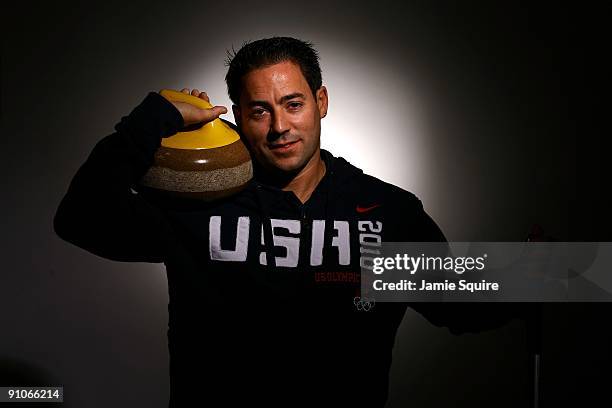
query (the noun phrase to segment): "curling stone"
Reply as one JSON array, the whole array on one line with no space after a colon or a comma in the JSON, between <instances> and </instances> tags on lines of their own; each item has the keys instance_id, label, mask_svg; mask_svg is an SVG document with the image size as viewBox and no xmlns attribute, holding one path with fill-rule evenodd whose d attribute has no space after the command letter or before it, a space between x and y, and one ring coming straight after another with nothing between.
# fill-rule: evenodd
<instances>
[{"instance_id":1,"label":"curling stone","mask_svg":"<svg viewBox=\"0 0 612 408\"><path fill-rule=\"evenodd\" d=\"M216 119L194 130L179 132L172 136L162 139L161 145L154 155L154 163L140 181L141 185L176 197L197 199L209 201L226 197L236 193L244 188L253 175L252 161L249 152L241 140L239 134L227 123L219 119ZM210 109L213 105L200 98L180 92L169 90L163 90L159 93L168 100L188 103L203 109Z\"/></svg>"}]
</instances>

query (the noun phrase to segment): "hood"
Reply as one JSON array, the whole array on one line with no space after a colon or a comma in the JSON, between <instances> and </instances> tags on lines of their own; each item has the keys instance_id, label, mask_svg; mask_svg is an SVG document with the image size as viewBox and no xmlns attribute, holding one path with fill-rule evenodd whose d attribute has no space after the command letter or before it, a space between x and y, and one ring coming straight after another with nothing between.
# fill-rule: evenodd
<instances>
[{"instance_id":1,"label":"hood","mask_svg":"<svg viewBox=\"0 0 612 408\"><path fill-rule=\"evenodd\" d=\"M326 176L329 176L331 181L337 186L341 185L351 179L362 175L363 171L351 164L342 157L334 157L328 150L321 149L321 156L329 172L326 171Z\"/></svg>"}]
</instances>

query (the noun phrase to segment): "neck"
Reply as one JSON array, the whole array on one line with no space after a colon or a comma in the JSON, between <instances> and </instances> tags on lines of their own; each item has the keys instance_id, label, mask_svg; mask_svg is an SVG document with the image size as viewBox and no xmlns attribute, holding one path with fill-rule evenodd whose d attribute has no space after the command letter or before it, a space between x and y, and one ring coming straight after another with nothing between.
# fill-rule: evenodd
<instances>
[{"instance_id":1,"label":"neck","mask_svg":"<svg viewBox=\"0 0 612 408\"><path fill-rule=\"evenodd\" d=\"M285 191L292 191L303 204L308 200L319 183L325 174L326 170L326 166L320 155L320 150L317 150L305 166L295 172L291 172L273 173L264 171L262 175L265 182L276 187L280 188Z\"/></svg>"}]
</instances>

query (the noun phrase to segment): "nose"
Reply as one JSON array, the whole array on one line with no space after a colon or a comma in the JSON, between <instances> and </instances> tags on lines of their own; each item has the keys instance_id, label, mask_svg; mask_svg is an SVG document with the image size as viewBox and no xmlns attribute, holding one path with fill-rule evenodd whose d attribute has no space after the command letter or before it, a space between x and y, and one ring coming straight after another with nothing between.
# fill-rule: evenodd
<instances>
[{"instance_id":1,"label":"nose","mask_svg":"<svg viewBox=\"0 0 612 408\"><path fill-rule=\"evenodd\" d=\"M289 130L289 123L282 110L279 110L275 112L274 111L271 123L271 133L276 136L275 138L281 137L280 136Z\"/></svg>"}]
</instances>

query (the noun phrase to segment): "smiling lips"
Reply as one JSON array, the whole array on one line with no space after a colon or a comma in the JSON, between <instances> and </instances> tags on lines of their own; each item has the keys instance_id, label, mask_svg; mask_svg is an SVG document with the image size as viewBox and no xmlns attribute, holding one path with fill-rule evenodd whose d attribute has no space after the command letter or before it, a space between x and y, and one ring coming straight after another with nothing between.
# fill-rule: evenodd
<instances>
[{"instance_id":1,"label":"smiling lips","mask_svg":"<svg viewBox=\"0 0 612 408\"><path fill-rule=\"evenodd\" d=\"M289 150L294 146L296 145L299 140L294 141L290 142L275 144L270 144L269 146L270 150L280 151L280 152Z\"/></svg>"}]
</instances>

